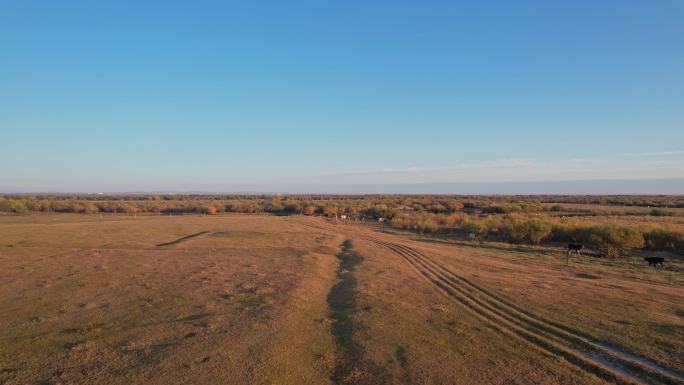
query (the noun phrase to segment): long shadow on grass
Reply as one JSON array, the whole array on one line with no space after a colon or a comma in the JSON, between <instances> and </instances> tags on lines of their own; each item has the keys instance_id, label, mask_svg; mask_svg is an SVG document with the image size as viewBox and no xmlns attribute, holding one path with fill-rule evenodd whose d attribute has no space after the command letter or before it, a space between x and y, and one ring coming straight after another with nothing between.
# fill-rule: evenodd
<instances>
[{"instance_id":1,"label":"long shadow on grass","mask_svg":"<svg viewBox=\"0 0 684 385\"><path fill-rule=\"evenodd\" d=\"M158 244L155 246L160 247L167 246L177 244L196 237L203 235L208 233L208 231L202 231L197 233L196 233L185 236L169 242Z\"/></svg>"},{"instance_id":2,"label":"long shadow on grass","mask_svg":"<svg viewBox=\"0 0 684 385\"><path fill-rule=\"evenodd\" d=\"M342 245L342 250L337 256L340 262L337 273L339 282L333 286L328 295L327 300L330 310L330 316L333 321L331 329L337 345L342 353L341 359L336 367L331 379L337 384L349 383L354 371L357 367L362 354L362 347L353 340L353 336L355 329L355 324L352 317L358 311L356 302L357 292L357 280L353 274L357 265L362 262L363 258L352 250L351 240L346 240Z\"/></svg>"}]
</instances>

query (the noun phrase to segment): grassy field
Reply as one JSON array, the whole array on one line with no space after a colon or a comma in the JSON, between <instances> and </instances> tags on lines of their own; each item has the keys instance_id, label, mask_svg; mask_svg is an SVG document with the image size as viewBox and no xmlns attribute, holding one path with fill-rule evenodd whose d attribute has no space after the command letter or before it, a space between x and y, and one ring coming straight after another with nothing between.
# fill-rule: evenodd
<instances>
[{"instance_id":1,"label":"grassy field","mask_svg":"<svg viewBox=\"0 0 684 385\"><path fill-rule=\"evenodd\" d=\"M638 256L613 261L584 255L567 258L559 249L490 242L484 244L419 236L379 226L361 225L313 217L239 216L111 216L64 214L0 216L0 384L527 384L682 383L684 340L684 263L672 259L666 269L648 268Z\"/></svg>"}]
</instances>

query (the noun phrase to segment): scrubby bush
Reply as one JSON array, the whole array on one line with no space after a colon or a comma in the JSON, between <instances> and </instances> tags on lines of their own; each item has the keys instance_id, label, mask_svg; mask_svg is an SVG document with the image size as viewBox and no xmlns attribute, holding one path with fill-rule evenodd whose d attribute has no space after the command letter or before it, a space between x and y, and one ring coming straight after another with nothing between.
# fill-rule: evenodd
<instances>
[{"instance_id":1,"label":"scrubby bush","mask_svg":"<svg viewBox=\"0 0 684 385\"><path fill-rule=\"evenodd\" d=\"M94 214L99 212L99 208L94 204L91 202L87 201L85 202L84 202L82 206L83 210L83 213L90 214Z\"/></svg>"},{"instance_id":2,"label":"scrubby bush","mask_svg":"<svg viewBox=\"0 0 684 385\"><path fill-rule=\"evenodd\" d=\"M479 238L485 236L489 230L488 223L483 220L479 220L466 220L461 223L460 228L466 232L475 234Z\"/></svg>"},{"instance_id":3,"label":"scrubby bush","mask_svg":"<svg viewBox=\"0 0 684 385\"><path fill-rule=\"evenodd\" d=\"M552 233L552 225L548 222L537 218L531 219L527 219L515 216L507 216L503 222L501 229L504 236L509 240L516 243L529 242L534 244L538 244L542 241L549 238Z\"/></svg>"},{"instance_id":4,"label":"scrubby bush","mask_svg":"<svg viewBox=\"0 0 684 385\"><path fill-rule=\"evenodd\" d=\"M566 220L568 221L555 222L552 226L550 239L560 242L571 243L581 243L586 244L590 243L591 236L593 232L593 227L586 224L580 223L574 220Z\"/></svg>"},{"instance_id":5,"label":"scrubby bush","mask_svg":"<svg viewBox=\"0 0 684 385\"><path fill-rule=\"evenodd\" d=\"M534 244L539 244L543 240L547 239L551 233L552 227L550 223L537 219L531 219L526 222L528 234L528 239Z\"/></svg>"},{"instance_id":6,"label":"scrubby bush","mask_svg":"<svg viewBox=\"0 0 684 385\"><path fill-rule=\"evenodd\" d=\"M439 228L439 226L433 215L434 214L422 213L416 216L415 225L416 230L421 234L426 233L431 233L436 232Z\"/></svg>"},{"instance_id":7,"label":"scrubby bush","mask_svg":"<svg viewBox=\"0 0 684 385\"><path fill-rule=\"evenodd\" d=\"M401 215L393 217L390 222L391 226L395 228L410 230L415 230L422 234L425 233L434 233L440 230L448 228L447 223L453 223L451 216L439 215L426 212L422 212L414 215Z\"/></svg>"},{"instance_id":8,"label":"scrubby bush","mask_svg":"<svg viewBox=\"0 0 684 385\"><path fill-rule=\"evenodd\" d=\"M302 213L305 215L313 215L316 213L317 207L314 205L306 205L303 209Z\"/></svg>"},{"instance_id":9,"label":"scrubby bush","mask_svg":"<svg viewBox=\"0 0 684 385\"><path fill-rule=\"evenodd\" d=\"M503 216L497 215L491 215L486 218L486 220L487 228L489 233L496 233L500 232L503 226L504 220Z\"/></svg>"},{"instance_id":10,"label":"scrubby bush","mask_svg":"<svg viewBox=\"0 0 684 385\"><path fill-rule=\"evenodd\" d=\"M670 211L665 209L657 208L655 208L650 211L650 215L655 216L670 216L675 214Z\"/></svg>"},{"instance_id":11,"label":"scrubby bush","mask_svg":"<svg viewBox=\"0 0 684 385\"><path fill-rule=\"evenodd\" d=\"M508 216L505 220L501 229L503 234L510 242L519 243L523 242L528 237L529 231L525 220L520 217L514 216Z\"/></svg>"},{"instance_id":12,"label":"scrubby bush","mask_svg":"<svg viewBox=\"0 0 684 385\"><path fill-rule=\"evenodd\" d=\"M594 228L594 232L591 238L592 242L600 248L607 257L618 257L627 249L640 247L644 245L644 238L639 230L625 226L610 223Z\"/></svg>"},{"instance_id":13,"label":"scrubby bush","mask_svg":"<svg viewBox=\"0 0 684 385\"><path fill-rule=\"evenodd\" d=\"M25 201L21 199L5 198L0 198L0 211L7 212L20 213L24 213L28 211L28 208Z\"/></svg>"},{"instance_id":14,"label":"scrubby bush","mask_svg":"<svg viewBox=\"0 0 684 385\"><path fill-rule=\"evenodd\" d=\"M434 204L429 206L429 211L436 214L440 213L444 213L447 211L447 207L439 203Z\"/></svg>"},{"instance_id":15,"label":"scrubby bush","mask_svg":"<svg viewBox=\"0 0 684 385\"><path fill-rule=\"evenodd\" d=\"M451 213L455 213L458 212L463 211L464 205L463 203L457 200L450 200L447 205Z\"/></svg>"},{"instance_id":16,"label":"scrubby bush","mask_svg":"<svg viewBox=\"0 0 684 385\"><path fill-rule=\"evenodd\" d=\"M657 226L658 225L649 225L651 226L646 226L641 229L644 239L645 247L652 250L680 251L684 251L684 230L679 230L674 228Z\"/></svg>"},{"instance_id":17,"label":"scrubby bush","mask_svg":"<svg viewBox=\"0 0 684 385\"><path fill-rule=\"evenodd\" d=\"M434 216L437 222L442 229L451 230L455 229L460 227L460 225L464 220L464 214L451 214L449 215L440 215Z\"/></svg>"}]
</instances>

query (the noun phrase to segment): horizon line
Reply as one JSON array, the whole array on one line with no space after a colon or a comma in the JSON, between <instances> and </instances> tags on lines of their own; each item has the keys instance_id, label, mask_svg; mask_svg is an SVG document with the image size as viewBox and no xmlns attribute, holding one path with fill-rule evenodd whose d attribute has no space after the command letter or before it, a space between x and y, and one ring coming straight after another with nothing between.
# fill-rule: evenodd
<instances>
[{"instance_id":1,"label":"horizon line","mask_svg":"<svg viewBox=\"0 0 684 385\"><path fill-rule=\"evenodd\" d=\"M387 184L321 184L314 187L301 184L284 188L263 189L221 190L200 189L196 190L183 189L102 191L93 190L53 191L47 190L25 191L0 191L0 196L23 195L142 195L492 195L653 195L684 195L684 178L658 178L650 179L642 178L640 179L578 179L574 180L534 181L444 182L401 183ZM562 186L574 187L573 191L543 191L542 185L550 188ZM627 190L622 192L605 190L610 189L620 190L614 185L618 185ZM653 183L665 183L669 186L652 186ZM525 191L517 189L534 187L538 188ZM459 187L468 191L456 191ZM440 190L445 188L455 190L451 191ZM416 190L424 187L425 191ZM309 190L301 190L309 186ZM477 188L483 191L476 192ZM582 186L571 186L577 184Z\"/></svg>"}]
</instances>

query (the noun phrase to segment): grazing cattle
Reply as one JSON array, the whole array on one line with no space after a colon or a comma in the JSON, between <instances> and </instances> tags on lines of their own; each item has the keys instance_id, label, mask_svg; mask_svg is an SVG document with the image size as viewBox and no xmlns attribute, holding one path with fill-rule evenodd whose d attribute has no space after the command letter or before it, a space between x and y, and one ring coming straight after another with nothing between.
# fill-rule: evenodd
<instances>
[{"instance_id":1,"label":"grazing cattle","mask_svg":"<svg viewBox=\"0 0 684 385\"><path fill-rule=\"evenodd\" d=\"M581 244L568 244L568 253L569 255L572 251L576 251L578 255L580 252L583 248L583 245Z\"/></svg>"},{"instance_id":2,"label":"grazing cattle","mask_svg":"<svg viewBox=\"0 0 684 385\"><path fill-rule=\"evenodd\" d=\"M657 267L658 264L660 264L662 268L665 261L663 257L645 257L644 260L651 266Z\"/></svg>"},{"instance_id":3,"label":"grazing cattle","mask_svg":"<svg viewBox=\"0 0 684 385\"><path fill-rule=\"evenodd\" d=\"M471 233L468 234L468 239L470 240L474 240L476 239L476 235L475 234L471 232Z\"/></svg>"}]
</instances>

